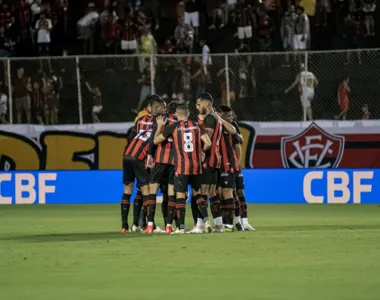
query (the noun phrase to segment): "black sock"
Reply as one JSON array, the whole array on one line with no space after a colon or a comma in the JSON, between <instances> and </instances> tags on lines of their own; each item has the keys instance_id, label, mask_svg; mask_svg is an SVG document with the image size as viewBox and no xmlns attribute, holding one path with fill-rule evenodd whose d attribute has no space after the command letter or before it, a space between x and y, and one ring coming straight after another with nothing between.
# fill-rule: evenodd
<instances>
[{"instance_id":1,"label":"black sock","mask_svg":"<svg viewBox=\"0 0 380 300\"><path fill-rule=\"evenodd\" d=\"M147 213L148 219L148 223L150 222L154 223L155 214L156 204L156 196L155 194L151 194L150 196L149 194L148 207L147 205L148 210Z\"/></svg>"},{"instance_id":2,"label":"black sock","mask_svg":"<svg viewBox=\"0 0 380 300\"><path fill-rule=\"evenodd\" d=\"M234 195L235 211L235 217L240 217L240 203L239 199L234 191L233 197Z\"/></svg>"},{"instance_id":3,"label":"black sock","mask_svg":"<svg viewBox=\"0 0 380 300\"><path fill-rule=\"evenodd\" d=\"M166 226L167 225L168 217L167 219L168 215L168 196L166 192L164 195L163 193L163 201L161 205L161 210L164 221L164 225Z\"/></svg>"},{"instance_id":4,"label":"black sock","mask_svg":"<svg viewBox=\"0 0 380 300\"><path fill-rule=\"evenodd\" d=\"M148 207L148 203L149 195L145 195L144 197L143 195L143 206L141 218L141 223L142 227L145 227L147 224Z\"/></svg>"},{"instance_id":5,"label":"black sock","mask_svg":"<svg viewBox=\"0 0 380 300\"><path fill-rule=\"evenodd\" d=\"M185 229L185 224L186 206L186 200L183 198L177 198L176 201L176 207L177 215L179 223L179 228L181 229Z\"/></svg>"},{"instance_id":6,"label":"black sock","mask_svg":"<svg viewBox=\"0 0 380 300\"><path fill-rule=\"evenodd\" d=\"M191 205L192 215L194 223L195 224L197 223L198 213L198 207L195 199L194 196L192 196L191 201Z\"/></svg>"},{"instance_id":7,"label":"black sock","mask_svg":"<svg viewBox=\"0 0 380 300\"><path fill-rule=\"evenodd\" d=\"M143 198L140 190L139 190L134 199L134 205L133 207L134 219L133 223L135 226L139 226L139 221L142 207L143 203Z\"/></svg>"},{"instance_id":8,"label":"black sock","mask_svg":"<svg viewBox=\"0 0 380 300\"><path fill-rule=\"evenodd\" d=\"M210 199L210 206L212 214L214 219L222 216L221 205L220 201L218 196L215 196Z\"/></svg>"},{"instance_id":9,"label":"black sock","mask_svg":"<svg viewBox=\"0 0 380 300\"><path fill-rule=\"evenodd\" d=\"M128 216L130 208L130 199L131 195L129 194L124 194L122 195L121 206L121 212L122 228L129 229L128 220Z\"/></svg>"},{"instance_id":10,"label":"black sock","mask_svg":"<svg viewBox=\"0 0 380 300\"><path fill-rule=\"evenodd\" d=\"M231 225L233 225L234 214L235 208L235 203L233 198L227 198L229 199L225 199L224 204L225 212L226 224Z\"/></svg>"},{"instance_id":11,"label":"black sock","mask_svg":"<svg viewBox=\"0 0 380 300\"><path fill-rule=\"evenodd\" d=\"M169 196L168 202L167 217L167 224L172 225L174 217L175 217L176 207L176 200L175 196Z\"/></svg>"},{"instance_id":12,"label":"black sock","mask_svg":"<svg viewBox=\"0 0 380 300\"><path fill-rule=\"evenodd\" d=\"M243 218L247 218L247 216L248 210L246 201L245 196L241 196L239 197L241 212L241 217Z\"/></svg>"},{"instance_id":13,"label":"black sock","mask_svg":"<svg viewBox=\"0 0 380 300\"><path fill-rule=\"evenodd\" d=\"M207 221L209 216L208 215L207 205L206 198L201 195L196 195L194 198L196 202L200 216L204 221Z\"/></svg>"}]
</instances>

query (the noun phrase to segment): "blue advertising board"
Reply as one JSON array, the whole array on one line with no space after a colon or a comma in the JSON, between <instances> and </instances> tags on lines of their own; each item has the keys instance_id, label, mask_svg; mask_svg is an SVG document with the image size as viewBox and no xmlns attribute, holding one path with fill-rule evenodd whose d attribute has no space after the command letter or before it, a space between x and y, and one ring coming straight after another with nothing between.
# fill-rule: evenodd
<instances>
[{"instance_id":1,"label":"blue advertising board","mask_svg":"<svg viewBox=\"0 0 380 300\"><path fill-rule=\"evenodd\" d=\"M243 170L246 198L249 203L293 204L314 203L335 203L380 204L380 169L255 169ZM121 181L122 171L9 171L0 173L0 204L79 204L102 203L119 203L123 188Z\"/></svg>"}]
</instances>

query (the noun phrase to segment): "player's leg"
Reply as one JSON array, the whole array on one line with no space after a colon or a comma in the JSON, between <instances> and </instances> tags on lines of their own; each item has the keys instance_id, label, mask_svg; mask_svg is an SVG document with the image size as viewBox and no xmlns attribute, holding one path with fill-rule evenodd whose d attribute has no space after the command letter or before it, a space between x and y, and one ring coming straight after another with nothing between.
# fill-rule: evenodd
<instances>
[{"instance_id":1,"label":"player's leg","mask_svg":"<svg viewBox=\"0 0 380 300\"><path fill-rule=\"evenodd\" d=\"M121 200L121 208L120 206L121 214L122 227L121 232L123 233L127 233L129 229L128 221L128 217L130 208L130 198L132 194L134 184L135 176L132 161L134 159L129 157L125 156L123 158L123 181L124 187L123 194Z\"/></svg>"},{"instance_id":2,"label":"player's leg","mask_svg":"<svg viewBox=\"0 0 380 300\"><path fill-rule=\"evenodd\" d=\"M141 229L139 226L139 221L141 213L143 202L143 198L142 193L140 187L137 187L137 192L134 199L133 214L133 219L132 232L137 232L141 230Z\"/></svg>"},{"instance_id":3,"label":"player's leg","mask_svg":"<svg viewBox=\"0 0 380 300\"><path fill-rule=\"evenodd\" d=\"M160 188L163 195L163 197L161 205L161 212L163 217L164 225L165 227L167 223L168 209L168 185L166 184L161 184Z\"/></svg>"},{"instance_id":4,"label":"player's leg","mask_svg":"<svg viewBox=\"0 0 380 300\"><path fill-rule=\"evenodd\" d=\"M159 187L163 182L164 184L163 180L165 177L165 165L163 164L156 164L153 168L150 173L149 195L148 203L147 201L148 217L148 227L151 226L154 228L155 223L154 222L156 206L156 199Z\"/></svg>"},{"instance_id":5,"label":"player's leg","mask_svg":"<svg viewBox=\"0 0 380 300\"><path fill-rule=\"evenodd\" d=\"M218 169L213 169L211 173L211 184L209 190L210 207L213 216L214 222L215 227L223 227L222 213L221 206L221 202L219 197L217 194L217 188L219 183L220 175L220 170Z\"/></svg>"},{"instance_id":6,"label":"player's leg","mask_svg":"<svg viewBox=\"0 0 380 300\"><path fill-rule=\"evenodd\" d=\"M146 207L147 209L147 215L149 216L148 202L150 198L149 197L150 193L149 182L150 177L149 172L145 167L144 161L138 160L136 159L134 162L134 172L137 180L137 184L140 186L142 195L143 197L143 208ZM153 225L149 226L149 223L148 225L144 232L147 233L153 233L154 227Z\"/></svg>"},{"instance_id":7,"label":"player's leg","mask_svg":"<svg viewBox=\"0 0 380 300\"><path fill-rule=\"evenodd\" d=\"M192 195L191 200L191 207L192 215L194 223L194 227L196 227L198 218L198 209L195 198L194 199L194 195Z\"/></svg>"},{"instance_id":8,"label":"player's leg","mask_svg":"<svg viewBox=\"0 0 380 300\"><path fill-rule=\"evenodd\" d=\"M184 234L185 232L185 226L186 204L186 194L189 177L188 175L176 175L174 178L174 188L176 192L176 213L178 218L179 226L172 234Z\"/></svg>"},{"instance_id":9,"label":"player's leg","mask_svg":"<svg viewBox=\"0 0 380 300\"><path fill-rule=\"evenodd\" d=\"M234 219L235 205L235 201L233 195L233 190L235 186L236 180L235 174L234 173L226 172L222 172L221 176L222 198L226 225L225 226L225 231L228 232L233 232L234 228L233 223Z\"/></svg>"},{"instance_id":10,"label":"player's leg","mask_svg":"<svg viewBox=\"0 0 380 300\"><path fill-rule=\"evenodd\" d=\"M236 188L233 189L233 193L235 208L235 224L237 231L244 231L244 228L241 223L241 213L240 202L236 192Z\"/></svg>"},{"instance_id":11,"label":"player's leg","mask_svg":"<svg viewBox=\"0 0 380 300\"><path fill-rule=\"evenodd\" d=\"M244 185L244 178L242 173L240 172L237 177L236 180L236 192L239 199L241 211L241 219L244 230L254 231L255 229L254 227L249 224L248 217L248 209L244 191L245 186Z\"/></svg>"},{"instance_id":12,"label":"player's leg","mask_svg":"<svg viewBox=\"0 0 380 300\"><path fill-rule=\"evenodd\" d=\"M176 208L176 199L174 189L174 166L170 166L169 174L168 179L168 190L167 192L168 196L167 217L165 227L165 233L169 234L170 233L172 232L172 224L174 219Z\"/></svg>"},{"instance_id":13,"label":"player's leg","mask_svg":"<svg viewBox=\"0 0 380 300\"><path fill-rule=\"evenodd\" d=\"M197 225L196 227L192 229L189 233L199 233L203 232L210 233L212 232L212 228L209 219L207 204L207 197L204 196L202 192L202 185L203 179L201 175L192 175L191 178L191 182L192 192L198 208L198 218L201 219L202 223Z\"/></svg>"}]
</instances>

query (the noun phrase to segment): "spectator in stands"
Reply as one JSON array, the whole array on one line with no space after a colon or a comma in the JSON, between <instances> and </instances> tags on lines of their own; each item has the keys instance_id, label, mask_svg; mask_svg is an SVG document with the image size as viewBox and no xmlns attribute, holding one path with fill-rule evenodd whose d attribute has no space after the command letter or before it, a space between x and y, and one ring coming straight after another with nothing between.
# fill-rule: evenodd
<instances>
[{"instance_id":1,"label":"spectator in stands","mask_svg":"<svg viewBox=\"0 0 380 300\"><path fill-rule=\"evenodd\" d=\"M271 35L274 29L274 22L268 15L266 9L263 7L259 9L259 16L257 24L257 28L259 43L259 48L261 52L267 52L271 51L272 40L271 39Z\"/></svg>"},{"instance_id":2,"label":"spectator in stands","mask_svg":"<svg viewBox=\"0 0 380 300\"><path fill-rule=\"evenodd\" d=\"M226 68L222 68L217 74L220 80L220 100L221 104L228 104L228 96L227 81L226 74L227 70ZM236 96L235 89L234 91L235 81L235 73L230 69L228 69L228 82L230 94L229 93L230 100L234 101Z\"/></svg>"},{"instance_id":3,"label":"spectator in stands","mask_svg":"<svg viewBox=\"0 0 380 300\"><path fill-rule=\"evenodd\" d=\"M152 55L156 53L156 42L148 27L144 27L143 34L140 39L140 52L141 54L146 56L148 55ZM151 61L148 59L147 61L144 57L140 57L140 70L144 70L146 66L143 62Z\"/></svg>"},{"instance_id":4,"label":"spectator in stands","mask_svg":"<svg viewBox=\"0 0 380 300\"><path fill-rule=\"evenodd\" d=\"M365 35L368 36L374 36L375 34L375 24L374 15L376 8L376 0L361 0L362 6L362 10L364 19L365 31Z\"/></svg>"},{"instance_id":5,"label":"spectator in stands","mask_svg":"<svg viewBox=\"0 0 380 300\"><path fill-rule=\"evenodd\" d=\"M46 118L45 120L46 124L54 125L58 123L59 98L59 95L54 84L55 78L51 77L48 77L45 73L42 79L43 85L42 87L42 91L44 95L45 109L46 107L45 112Z\"/></svg>"},{"instance_id":6,"label":"spectator in stands","mask_svg":"<svg viewBox=\"0 0 380 300\"><path fill-rule=\"evenodd\" d=\"M107 6L100 16L101 30L101 36L103 52L105 54L115 54L116 50L116 43L118 39L119 31L118 33L119 27L118 22L119 18L118 16L116 4L114 2L112 6Z\"/></svg>"},{"instance_id":7,"label":"spectator in stands","mask_svg":"<svg viewBox=\"0 0 380 300\"><path fill-rule=\"evenodd\" d=\"M361 25L361 19L360 17L361 13L357 11L353 8L352 7L345 19L345 29L347 45L345 46L349 49L359 49L360 47L361 31L360 27ZM349 50L347 53L347 59L346 64L348 64L352 61L350 59L351 57L351 53ZM361 64L361 55L360 50L356 51L359 64Z\"/></svg>"},{"instance_id":8,"label":"spectator in stands","mask_svg":"<svg viewBox=\"0 0 380 300\"><path fill-rule=\"evenodd\" d=\"M47 113L47 107L45 107L44 99L43 97L43 93L41 92L40 85L38 81L34 81L33 84L33 88L31 94L30 92L33 106L33 113L36 120L38 124L43 125L44 125L44 121L42 120L48 120Z\"/></svg>"},{"instance_id":9,"label":"spectator in stands","mask_svg":"<svg viewBox=\"0 0 380 300\"><path fill-rule=\"evenodd\" d=\"M293 50L293 39L295 24L296 21L298 16L294 12L295 10L293 5L288 6L288 10L284 15L281 22L280 32L283 46L283 49L288 52ZM289 55L287 52L285 57L287 65L289 65Z\"/></svg>"},{"instance_id":10,"label":"spectator in stands","mask_svg":"<svg viewBox=\"0 0 380 300\"><path fill-rule=\"evenodd\" d=\"M93 54L94 50L94 42L95 26L99 19L99 15L95 8L95 4L91 1L88 5L87 12L77 23L78 33L78 39L83 41L83 54Z\"/></svg>"},{"instance_id":11,"label":"spectator in stands","mask_svg":"<svg viewBox=\"0 0 380 300\"><path fill-rule=\"evenodd\" d=\"M138 33L139 29L132 16L132 15L131 11L127 11L125 18L122 23L121 34L122 32L121 48L124 53L129 54L133 54L137 52L137 41ZM133 63L134 59L126 58L125 64L126 62L126 64L125 68L128 70L132 70L133 67Z\"/></svg>"},{"instance_id":12,"label":"spectator in stands","mask_svg":"<svg viewBox=\"0 0 380 300\"><path fill-rule=\"evenodd\" d=\"M176 49L178 53L190 53L192 48L194 34L194 30L189 24L185 24L184 21L183 17L178 17L178 24L174 32L174 37L176 41Z\"/></svg>"},{"instance_id":13,"label":"spectator in stands","mask_svg":"<svg viewBox=\"0 0 380 300\"><path fill-rule=\"evenodd\" d=\"M304 13L304 9L301 5L296 8L296 14L298 15L297 19L295 23L295 29L293 39L293 50L298 51L303 51L307 49L309 41L308 42L309 36L310 28L308 16ZM301 62L301 57L299 56L300 61L298 62Z\"/></svg>"},{"instance_id":14,"label":"spectator in stands","mask_svg":"<svg viewBox=\"0 0 380 300\"><path fill-rule=\"evenodd\" d=\"M316 21L315 25L317 26L321 25L323 26L327 26L328 18L328 14L331 10L331 5L330 0L317 0L316 3L316 13L315 15Z\"/></svg>"},{"instance_id":15,"label":"spectator in stands","mask_svg":"<svg viewBox=\"0 0 380 300\"><path fill-rule=\"evenodd\" d=\"M30 82L31 84L31 78L26 78L24 72L24 68L21 67L17 69L17 73L15 78L13 82L13 89L17 119L17 123L22 124L22 113L25 112L27 124L30 124L31 120L31 114L30 109L31 105L30 100L29 91L31 91Z\"/></svg>"},{"instance_id":16,"label":"spectator in stands","mask_svg":"<svg viewBox=\"0 0 380 300\"><path fill-rule=\"evenodd\" d=\"M349 81L349 77L346 77L339 86L337 96L338 100L338 104L340 108L340 113L334 119L338 119L342 118L342 120L346 120L348 109L349 111L349 97L351 90L350 92Z\"/></svg>"},{"instance_id":17,"label":"spectator in stands","mask_svg":"<svg viewBox=\"0 0 380 300\"><path fill-rule=\"evenodd\" d=\"M144 12L141 9L136 12L136 23L139 29L140 33L141 34L139 35L144 34L145 30L148 29L152 30L150 21Z\"/></svg>"},{"instance_id":18,"label":"spectator in stands","mask_svg":"<svg viewBox=\"0 0 380 300\"><path fill-rule=\"evenodd\" d=\"M12 11L11 7L9 7L8 2L9 1L2 1L2 4L0 12L0 26L4 27L6 34L7 35L11 35L11 29L15 21Z\"/></svg>"},{"instance_id":19,"label":"spectator in stands","mask_svg":"<svg viewBox=\"0 0 380 300\"><path fill-rule=\"evenodd\" d=\"M199 10L200 12L199 1L197 0L185 0L185 8L184 19L184 23L190 25L194 28L195 28L195 35L198 39L198 32L200 23L199 21L200 17Z\"/></svg>"},{"instance_id":20,"label":"spectator in stands","mask_svg":"<svg viewBox=\"0 0 380 300\"><path fill-rule=\"evenodd\" d=\"M51 41L50 32L52 29L52 24L51 20L46 18L46 14L44 13L40 13L40 17L36 24L35 28L37 32L37 36L38 52L40 56L48 56L50 53L50 45Z\"/></svg>"},{"instance_id":21,"label":"spectator in stands","mask_svg":"<svg viewBox=\"0 0 380 300\"><path fill-rule=\"evenodd\" d=\"M238 29L238 37L241 43L244 43L249 45L251 44L252 32L252 28L256 26L256 18L252 10L252 9L251 5L245 5L244 3L240 3L238 8L237 13L234 17L234 22L236 25Z\"/></svg>"},{"instance_id":22,"label":"spectator in stands","mask_svg":"<svg viewBox=\"0 0 380 300\"><path fill-rule=\"evenodd\" d=\"M203 41L200 41L200 45L202 48L202 64L204 68L204 71L207 75L208 71L208 67L212 65L212 60L210 54L210 49L207 44L205 40L201 40Z\"/></svg>"},{"instance_id":23,"label":"spectator in stands","mask_svg":"<svg viewBox=\"0 0 380 300\"><path fill-rule=\"evenodd\" d=\"M152 85L151 78L152 80L151 74L150 59L146 57L146 60L144 64L145 65L141 78L137 80L137 82L142 84L142 87L140 93L140 97L137 108L131 111L138 113L141 109L144 101L152 92Z\"/></svg>"},{"instance_id":24,"label":"spectator in stands","mask_svg":"<svg viewBox=\"0 0 380 300\"><path fill-rule=\"evenodd\" d=\"M8 57L12 55L14 42L11 40L6 36L4 27L0 27L0 57Z\"/></svg>"},{"instance_id":25,"label":"spectator in stands","mask_svg":"<svg viewBox=\"0 0 380 300\"><path fill-rule=\"evenodd\" d=\"M85 83L88 90L91 94L93 98L92 118L94 124L95 123L100 123L99 115L101 112L103 108L102 106L101 93L99 88L95 86L96 87L91 87L89 83L90 82L87 82Z\"/></svg>"},{"instance_id":26,"label":"spectator in stands","mask_svg":"<svg viewBox=\"0 0 380 300\"><path fill-rule=\"evenodd\" d=\"M8 124L7 120L5 119L7 112L8 98L6 89L3 82L1 80L0 85L0 123L3 124Z\"/></svg>"},{"instance_id":27,"label":"spectator in stands","mask_svg":"<svg viewBox=\"0 0 380 300\"><path fill-rule=\"evenodd\" d=\"M372 115L370 111L369 112L369 108L368 104L364 104L362 107L362 118L363 120L367 120L372 119Z\"/></svg>"},{"instance_id":28,"label":"spectator in stands","mask_svg":"<svg viewBox=\"0 0 380 300\"><path fill-rule=\"evenodd\" d=\"M196 95L198 95L207 91L207 87L211 82L211 78L209 74L209 73L206 72L206 69L202 62L199 66L199 67L195 74L192 75L191 79L196 80L197 82Z\"/></svg>"},{"instance_id":29,"label":"spectator in stands","mask_svg":"<svg viewBox=\"0 0 380 300\"><path fill-rule=\"evenodd\" d=\"M176 76L177 74L175 66L176 62L175 58L169 56L165 57L164 55L169 55L173 54L174 48L171 43L171 42L168 38L164 44L159 50L159 54L163 55L160 59L160 63L158 67L158 71L160 74L161 82L160 80L162 98L168 99L168 94L171 95L172 99L176 99Z\"/></svg>"}]
</instances>

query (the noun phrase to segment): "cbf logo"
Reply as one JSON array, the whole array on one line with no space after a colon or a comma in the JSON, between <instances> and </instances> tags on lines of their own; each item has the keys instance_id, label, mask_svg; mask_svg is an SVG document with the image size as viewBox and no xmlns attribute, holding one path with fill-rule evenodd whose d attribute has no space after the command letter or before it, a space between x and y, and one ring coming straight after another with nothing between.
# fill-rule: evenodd
<instances>
[{"instance_id":1,"label":"cbf logo","mask_svg":"<svg viewBox=\"0 0 380 300\"><path fill-rule=\"evenodd\" d=\"M306 130L295 136L284 137L281 141L281 153L283 165L284 168L334 168L338 167L343 156L344 144L344 137L330 134L325 131L314 123L312 123Z\"/></svg>"}]
</instances>

